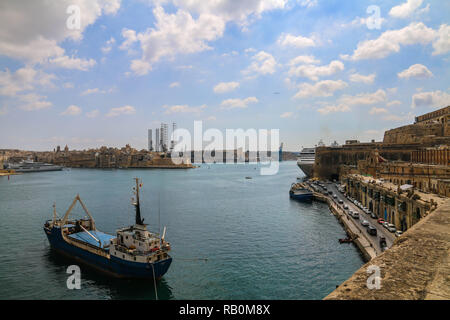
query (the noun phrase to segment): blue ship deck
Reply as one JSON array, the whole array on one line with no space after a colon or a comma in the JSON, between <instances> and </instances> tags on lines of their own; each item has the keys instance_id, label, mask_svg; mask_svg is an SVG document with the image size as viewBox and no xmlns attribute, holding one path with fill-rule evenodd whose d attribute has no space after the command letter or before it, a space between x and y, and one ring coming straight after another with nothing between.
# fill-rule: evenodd
<instances>
[{"instance_id":1,"label":"blue ship deck","mask_svg":"<svg viewBox=\"0 0 450 320\"><path fill-rule=\"evenodd\" d=\"M84 242L94 246L101 247L109 243L111 239L115 238L115 236L111 235L98 231L90 231L91 234L99 240L100 240L101 244L98 242L93 238L86 232L80 232L72 234L69 235L70 238Z\"/></svg>"}]
</instances>

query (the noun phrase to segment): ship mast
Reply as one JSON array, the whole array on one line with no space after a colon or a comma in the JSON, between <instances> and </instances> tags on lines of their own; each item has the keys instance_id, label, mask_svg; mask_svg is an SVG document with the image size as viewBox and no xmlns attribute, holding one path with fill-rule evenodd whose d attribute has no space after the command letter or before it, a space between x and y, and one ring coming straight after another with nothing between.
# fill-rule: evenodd
<instances>
[{"instance_id":1,"label":"ship mast","mask_svg":"<svg viewBox=\"0 0 450 320\"><path fill-rule=\"evenodd\" d=\"M133 203L135 207L136 212L135 223L137 225L143 225L144 218L143 220L141 217L140 208L139 189L140 185L139 184L139 179L137 178L135 178L136 183L136 187L132 189L135 189L136 200L137 201Z\"/></svg>"}]
</instances>

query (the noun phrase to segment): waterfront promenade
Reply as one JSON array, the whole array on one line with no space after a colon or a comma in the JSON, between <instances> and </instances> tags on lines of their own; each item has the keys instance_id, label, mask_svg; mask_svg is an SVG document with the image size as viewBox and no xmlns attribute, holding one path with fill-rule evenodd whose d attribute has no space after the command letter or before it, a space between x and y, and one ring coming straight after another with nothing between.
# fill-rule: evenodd
<instances>
[{"instance_id":1,"label":"waterfront promenade","mask_svg":"<svg viewBox=\"0 0 450 320\"><path fill-rule=\"evenodd\" d=\"M450 285L449 281L450 267L450 232L449 228L450 222L450 199L447 199L443 205L416 224L403 235L395 241L392 247L363 266L349 279L343 283L324 299L355 300L353 299L385 299L394 300L405 299L412 300L435 299L450 299ZM368 267L374 265L380 267L381 273L381 289L368 289L367 280L371 273L367 273Z\"/></svg>"},{"instance_id":2,"label":"waterfront promenade","mask_svg":"<svg viewBox=\"0 0 450 320\"><path fill-rule=\"evenodd\" d=\"M349 237L353 239L353 242L359 249L367 262L371 260L383 252L379 242L379 237L381 236L385 237L387 248L390 248L393 244L395 240L395 236L379 224L376 219L373 219L350 201L342 194L341 194L333 183L324 183L329 191L338 196L335 200L331 195L321 193L320 187L310 184L306 184L306 186L313 191L315 200L327 203L331 211L343 226ZM378 230L375 236L368 234L366 227L360 223L365 220L367 221ZM349 215L349 210L350 210L355 211L359 213L359 219L355 219ZM348 206L348 211L343 209L344 204ZM337 203L340 198L344 202L341 204Z\"/></svg>"}]
</instances>

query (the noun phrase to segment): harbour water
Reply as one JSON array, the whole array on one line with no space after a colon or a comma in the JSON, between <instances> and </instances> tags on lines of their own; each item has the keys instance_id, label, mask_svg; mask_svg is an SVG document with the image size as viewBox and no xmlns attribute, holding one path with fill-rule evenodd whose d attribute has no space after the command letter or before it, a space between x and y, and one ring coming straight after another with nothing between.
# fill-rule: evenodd
<instances>
[{"instance_id":1,"label":"harbour water","mask_svg":"<svg viewBox=\"0 0 450 320\"><path fill-rule=\"evenodd\" d=\"M72 169L59 172L30 173L11 177L0 177L0 231L2 235L0 245L0 299L155 299L153 282L124 280L113 280L81 266L81 290L68 290L66 284L68 276L65 269L74 262L59 256L51 251L42 228L44 221L51 218L53 201L61 217L78 192L95 220L97 229L114 235L116 228L133 224L134 212L131 203L132 178L139 177L143 179L141 202L143 218L153 232L167 225L166 239L171 243L173 262L168 272L157 285L158 299L322 299L339 284L351 276L364 263L358 250L351 244L340 245L337 239L345 237L345 232L324 203L301 203L291 200L288 192L291 185L301 173L295 162L281 162L278 175L261 177L258 164L222 165L203 165L199 168L187 170L116 170ZM83 215L79 204L73 212Z\"/></svg>"}]
</instances>

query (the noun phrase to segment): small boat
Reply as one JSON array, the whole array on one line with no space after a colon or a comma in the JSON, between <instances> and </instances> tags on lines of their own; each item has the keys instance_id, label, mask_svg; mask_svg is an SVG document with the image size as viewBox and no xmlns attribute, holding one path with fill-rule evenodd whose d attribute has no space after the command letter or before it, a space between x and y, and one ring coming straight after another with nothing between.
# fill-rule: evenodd
<instances>
[{"instance_id":1,"label":"small boat","mask_svg":"<svg viewBox=\"0 0 450 320\"><path fill-rule=\"evenodd\" d=\"M348 237L347 238L343 238L339 239L339 243L349 243L353 242L353 239Z\"/></svg>"},{"instance_id":2,"label":"small boat","mask_svg":"<svg viewBox=\"0 0 450 320\"><path fill-rule=\"evenodd\" d=\"M303 202L311 202L313 199L313 193L309 190L305 188L301 188L297 189L291 189L289 193L290 194L290 198L296 200Z\"/></svg>"},{"instance_id":3,"label":"small boat","mask_svg":"<svg viewBox=\"0 0 450 320\"><path fill-rule=\"evenodd\" d=\"M246 179L252 179L252 177L248 176L246 177L244 178Z\"/></svg>"}]
</instances>

